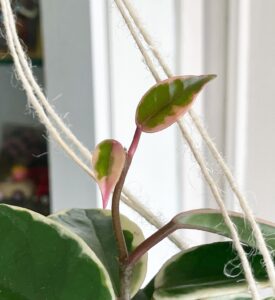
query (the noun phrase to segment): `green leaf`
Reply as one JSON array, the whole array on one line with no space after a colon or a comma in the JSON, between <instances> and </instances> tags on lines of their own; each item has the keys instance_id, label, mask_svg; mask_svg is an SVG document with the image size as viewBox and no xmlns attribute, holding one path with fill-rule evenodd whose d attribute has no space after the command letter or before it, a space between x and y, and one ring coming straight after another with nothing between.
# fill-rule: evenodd
<instances>
[{"instance_id":1,"label":"green leaf","mask_svg":"<svg viewBox=\"0 0 275 300\"><path fill-rule=\"evenodd\" d=\"M178 225L178 228L195 229L209 232L221 235L230 238L231 236L230 232L228 228L223 219L223 217L219 210L213 209L202 209L200 210L194 210L181 213L174 217L172 221L173 222ZM256 248L256 244L255 239L252 233L253 232L250 225L243 215L239 213L233 212L229 212L229 214L236 227L239 234L239 237L242 242L252 247ZM266 238L266 243L270 250L275 250L275 224L273 223L258 219L256 219L263 234Z\"/></svg>"},{"instance_id":2,"label":"green leaf","mask_svg":"<svg viewBox=\"0 0 275 300\"><path fill-rule=\"evenodd\" d=\"M51 215L50 218L58 222L67 227L81 237L96 254L103 264L108 272L111 278L115 292L118 296L119 286L119 278L118 255L115 238L113 232L111 213L109 210L89 209L72 209L70 210ZM121 214L122 226L128 250L131 251L145 239L142 232L137 225ZM137 292L145 278L147 267L147 256L145 255L139 262L134 269L131 290L133 295Z\"/></svg>"},{"instance_id":3,"label":"green leaf","mask_svg":"<svg viewBox=\"0 0 275 300\"><path fill-rule=\"evenodd\" d=\"M139 290L137 294L136 294L132 300L151 300L152 298L147 295L144 291L143 289L141 290Z\"/></svg>"},{"instance_id":4,"label":"green leaf","mask_svg":"<svg viewBox=\"0 0 275 300\"><path fill-rule=\"evenodd\" d=\"M0 204L0 299L13 300L69 300L92 299L115 299L114 293L109 275L103 265L86 243L73 233L59 224L43 216L28 210Z\"/></svg>"},{"instance_id":5,"label":"green leaf","mask_svg":"<svg viewBox=\"0 0 275 300\"><path fill-rule=\"evenodd\" d=\"M207 244L188 249L176 255L166 262L155 278L153 299L157 300L164 299L195 299L217 297L240 292L247 291L247 286L241 268L241 264L231 242L218 242L220 243ZM262 256L256 253L253 248L246 246L244 248L248 256L255 277L261 286L268 286L267 274L262 263Z\"/></svg>"},{"instance_id":6,"label":"green leaf","mask_svg":"<svg viewBox=\"0 0 275 300\"><path fill-rule=\"evenodd\" d=\"M154 292L154 277L147 285L147 286L140 290L138 292L133 299L134 300L151 300Z\"/></svg>"},{"instance_id":7,"label":"green leaf","mask_svg":"<svg viewBox=\"0 0 275 300\"><path fill-rule=\"evenodd\" d=\"M200 76L184 76L172 77L157 84L150 89L142 98L137 108L136 115L136 124L143 132L156 132L164 129L176 122L190 107L194 99L206 83L216 77L216 75L204 75Z\"/></svg>"},{"instance_id":8,"label":"green leaf","mask_svg":"<svg viewBox=\"0 0 275 300\"><path fill-rule=\"evenodd\" d=\"M104 209L107 205L109 197L118 181L125 164L126 156L125 151L120 143L112 139L108 139L103 141L97 145L93 154L92 165L94 169L97 182L101 191L103 202Z\"/></svg>"}]
</instances>

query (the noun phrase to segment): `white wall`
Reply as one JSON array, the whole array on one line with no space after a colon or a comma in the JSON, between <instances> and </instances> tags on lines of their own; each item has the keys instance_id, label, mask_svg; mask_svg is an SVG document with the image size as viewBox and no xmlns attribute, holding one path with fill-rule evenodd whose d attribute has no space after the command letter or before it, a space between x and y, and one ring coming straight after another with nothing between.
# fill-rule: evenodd
<instances>
[{"instance_id":1,"label":"white wall","mask_svg":"<svg viewBox=\"0 0 275 300\"><path fill-rule=\"evenodd\" d=\"M267 218L274 222L275 220L275 154L275 86L274 82L275 74L275 38L274 31L275 25L274 20L275 2L272 0L260 1L262 0L253 0L251 4L249 59L248 96L247 117L247 140L246 177L245 185L247 193L254 207L256 215Z\"/></svg>"},{"instance_id":2,"label":"white wall","mask_svg":"<svg viewBox=\"0 0 275 300\"><path fill-rule=\"evenodd\" d=\"M10 124L12 123L22 125L38 125L39 123L35 117L30 112L27 107L27 103L26 96L20 85L16 80L12 64L2 64L0 67L0 125L0 146L2 141L2 129L5 124ZM38 82L43 83L43 78L42 69L39 67L34 67L34 72Z\"/></svg>"},{"instance_id":3,"label":"white wall","mask_svg":"<svg viewBox=\"0 0 275 300\"><path fill-rule=\"evenodd\" d=\"M95 131L94 126L93 97L92 65L91 60L91 46L90 5L89 1L85 1L65 0L61 1L51 0L41 0L42 8L42 20L44 41L45 77L47 96L54 105L57 111L63 116L69 111L69 116L65 119L79 139L92 150L94 146ZM50 171L52 203L52 207L53 211L66 208L75 207L96 207L96 190L94 182L69 158L54 144L50 142Z\"/></svg>"}]
</instances>

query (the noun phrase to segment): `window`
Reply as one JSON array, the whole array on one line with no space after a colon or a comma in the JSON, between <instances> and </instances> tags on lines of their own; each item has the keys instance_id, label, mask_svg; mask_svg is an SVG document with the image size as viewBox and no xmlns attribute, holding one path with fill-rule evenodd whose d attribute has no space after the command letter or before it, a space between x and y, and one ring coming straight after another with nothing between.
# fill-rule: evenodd
<instances>
[{"instance_id":1,"label":"window","mask_svg":"<svg viewBox=\"0 0 275 300\"><path fill-rule=\"evenodd\" d=\"M197 109L219 149L223 153L258 215L272 219L275 176L273 170L275 145L273 136L275 111L273 75L274 71L274 20L272 13L275 8L275 1L236 1L216 0L207 2L202 0L144 1L134 3L144 22L176 74L189 74L212 73L218 74L218 79L210 85L197 102ZM140 55L114 5L109 1L82 1L78 3L72 0L60 1L49 0L43 2L47 92L51 100L61 95L54 103L57 109L63 114L70 112L68 121L79 138L92 149L97 142L108 137L119 139L125 146L129 145L134 128L134 112L139 99L154 82L142 61ZM174 126L165 132L153 135L144 135L127 182L132 191L154 210L163 212L167 219L180 210L215 206L209 191L201 178L200 171L186 146L182 144L178 129ZM88 207L96 205L96 189L87 176L51 145L53 210L71 206ZM196 141L209 159L211 167L224 192L227 188L216 165L212 162L200 139L196 137ZM201 233L185 233L185 239L198 242L205 238ZM237 208L229 193L224 194L229 208ZM190 126L191 133L195 136L197 131Z\"/></svg>"}]
</instances>

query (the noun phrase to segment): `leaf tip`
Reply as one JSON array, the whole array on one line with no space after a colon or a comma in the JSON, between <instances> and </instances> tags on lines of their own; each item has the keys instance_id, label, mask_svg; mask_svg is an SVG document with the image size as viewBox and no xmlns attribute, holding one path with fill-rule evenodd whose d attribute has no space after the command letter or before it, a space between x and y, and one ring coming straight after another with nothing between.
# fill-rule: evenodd
<instances>
[{"instance_id":1,"label":"leaf tip","mask_svg":"<svg viewBox=\"0 0 275 300\"><path fill-rule=\"evenodd\" d=\"M112 189L108 188L109 187L105 184L100 187L102 198L103 207L105 210L107 206L109 201L110 196L112 192Z\"/></svg>"},{"instance_id":2,"label":"leaf tip","mask_svg":"<svg viewBox=\"0 0 275 300\"><path fill-rule=\"evenodd\" d=\"M208 75L207 75L210 79L211 80L216 78L217 76L217 74L210 74Z\"/></svg>"},{"instance_id":3,"label":"leaf tip","mask_svg":"<svg viewBox=\"0 0 275 300\"><path fill-rule=\"evenodd\" d=\"M216 78L218 76L215 74L207 74L209 75L204 75L206 78L207 79L205 83L206 83Z\"/></svg>"}]
</instances>

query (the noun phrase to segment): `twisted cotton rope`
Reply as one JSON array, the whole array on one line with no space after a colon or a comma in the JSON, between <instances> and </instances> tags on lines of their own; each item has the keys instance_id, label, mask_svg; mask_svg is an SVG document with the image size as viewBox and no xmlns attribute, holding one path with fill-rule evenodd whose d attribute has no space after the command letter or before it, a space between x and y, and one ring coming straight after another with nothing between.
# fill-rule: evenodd
<instances>
[{"instance_id":1,"label":"twisted cotton rope","mask_svg":"<svg viewBox=\"0 0 275 300\"><path fill-rule=\"evenodd\" d=\"M67 137L77 148L88 161L91 160L91 153L76 137L64 123L63 121L56 113L49 103L35 79L28 63L27 58L18 38L14 19L9 1L1 0L2 11L4 19L4 24L6 32L8 46L13 57L17 73L27 94L29 100L32 106L35 110L40 120L46 127L53 138L72 159L94 179L94 174L88 165L83 162L79 156L75 153L73 148L61 137L59 133L53 125L39 102L40 101L49 115L56 123L60 127L60 131L64 133ZM124 194L121 196L124 203L139 214L149 223L158 228L162 227L163 223L159 221L157 217L143 205L124 187ZM184 249L188 247L180 238L174 235L169 238L179 249Z\"/></svg>"},{"instance_id":2,"label":"twisted cotton rope","mask_svg":"<svg viewBox=\"0 0 275 300\"><path fill-rule=\"evenodd\" d=\"M189 113L194 124L215 159L222 170L234 194L235 194L244 213L251 226L257 245L264 259L267 271L274 293L275 293L275 273L274 264L270 252L269 252L262 233L260 228L255 219L252 211L244 195L241 191L237 184L231 171L209 135L203 124L197 114L191 109ZM142 36L162 68L167 77L172 77L173 73L172 72L164 60L157 47L155 47L153 40L143 26L142 23L136 13L136 10L132 6L129 0L122 0L131 17Z\"/></svg>"},{"instance_id":3,"label":"twisted cotton rope","mask_svg":"<svg viewBox=\"0 0 275 300\"><path fill-rule=\"evenodd\" d=\"M228 214L217 185L207 169L207 165L202 156L196 147L191 137L182 122L178 122L182 134L186 140L195 158L199 165L216 201L220 208L224 218L225 222L231 231L232 239L239 254L242 262L245 275L254 299L259 299L256 283L246 255L242 247L235 227ZM122 2L115 0L115 2L123 17L125 22L138 45L138 47L142 54L145 55L145 61L149 69L156 80L159 81L159 75L156 76L157 71L144 46L140 38L133 25L134 23L143 37L145 41L159 62L162 66L164 71L169 78L172 74L167 66L164 62L156 48L151 41L149 35L144 34L145 30L142 26L134 11L127 0L122 0ZM127 10L132 20L127 16ZM270 257L268 250L266 254ZM252 214L253 221L255 220Z\"/></svg>"},{"instance_id":4,"label":"twisted cotton rope","mask_svg":"<svg viewBox=\"0 0 275 300\"><path fill-rule=\"evenodd\" d=\"M241 260L246 279L249 285L250 290L253 297L253 299L260 299L258 292L257 286L246 254L243 248L240 240L238 234L238 232L228 213L227 214L227 209L223 201L221 194L217 185L215 181L208 170L207 165L205 162L203 157L198 150L187 129L182 120L178 122L180 129L183 136L187 142L196 160L199 165L204 176L215 199L217 203L220 208L225 223L230 231L233 242Z\"/></svg>"}]
</instances>

